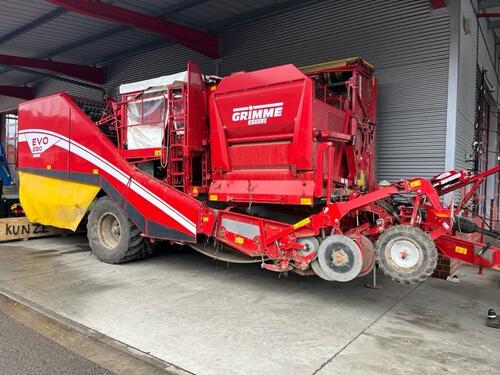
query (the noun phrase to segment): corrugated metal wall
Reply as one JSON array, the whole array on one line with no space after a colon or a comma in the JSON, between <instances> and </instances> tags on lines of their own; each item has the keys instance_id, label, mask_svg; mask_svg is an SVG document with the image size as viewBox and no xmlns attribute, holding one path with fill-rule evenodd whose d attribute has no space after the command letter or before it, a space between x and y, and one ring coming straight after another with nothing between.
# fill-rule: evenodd
<instances>
[{"instance_id":1,"label":"corrugated metal wall","mask_svg":"<svg viewBox=\"0 0 500 375\"><path fill-rule=\"evenodd\" d=\"M478 36L478 61L479 67L487 70L487 77L490 83L495 86L499 86L498 77L498 73L494 67L498 64L495 62L496 54L496 38L495 34L492 30L488 28L488 24L486 19L482 18L480 22L482 33L480 32ZM497 94L493 94L498 103L498 89L496 93Z\"/></svg>"},{"instance_id":2,"label":"corrugated metal wall","mask_svg":"<svg viewBox=\"0 0 500 375\"><path fill-rule=\"evenodd\" d=\"M18 105L22 100L16 98L10 97L0 96L0 112L4 112L12 110L17 108Z\"/></svg>"},{"instance_id":3,"label":"corrugated metal wall","mask_svg":"<svg viewBox=\"0 0 500 375\"><path fill-rule=\"evenodd\" d=\"M456 131L455 156L455 168L460 169L465 169L473 167L468 156L472 153L472 145L474 134L474 125L476 109L476 95L477 51L478 29L474 10L470 0L461 0L460 13L460 21L459 46L458 83L457 114Z\"/></svg>"},{"instance_id":4,"label":"corrugated metal wall","mask_svg":"<svg viewBox=\"0 0 500 375\"><path fill-rule=\"evenodd\" d=\"M222 73L260 68L267 66L291 62L300 65L309 64L352 56L362 56L375 66L380 85L378 112L378 178L391 180L417 175L430 176L443 170L444 166L449 40L449 16L447 8L432 11L428 0L378 1L367 0L363 1L326 1L303 7L229 29L224 33Z\"/></svg>"},{"instance_id":5,"label":"corrugated metal wall","mask_svg":"<svg viewBox=\"0 0 500 375\"><path fill-rule=\"evenodd\" d=\"M186 70L188 60L193 60L199 63L204 74L215 74L215 65L214 61L202 55L192 51L180 45L169 45L159 49L141 54L110 64L107 68L107 77L108 81L106 87L107 95L116 96L118 92L118 88L120 84L138 81L164 75L167 75Z\"/></svg>"},{"instance_id":6,"label":"corrugated metal wall","mask_svg":"<svg viewBox=\"0 0 500 375\"><path fill-rule=\"evenodd\" d=\"M189 60L193 60L197 62L201 65L202 71L208 74L214 74L216 65L214 61L204 56L179 45L172 44L158 49L119 60L105 67L106 70L107 82L103 88L108 96L117 96L119 84L137 81L170 74L185 70ZM102 91L61 81L50 79L42 81L35 86L35 95L38 96L64 91L74 95L96 100L101 100L103 95Z\"/></svg>"},{"instance_id":7,"label":"corrugated metal wall","mask_svg":"<svg viewBox=\"0 0 500 375\"><path fill-rule=\"evenodd\" d=\"M486 69L486 75L489 82L495 90L492 94L498 104L500 97L500 88L499 75L496 69L498 66L498 55L496 47L496 37L492 31L488 27L487 19L480 19L481 30L484 31L479 34L478 47L478 64L481 69ZM499 164L498 145L500 141L498 134L499 121L498 114L498 106L491 105L490 110L490 122L488 152L485 156L487 157L487 167L491 168ZM500 219L499 204L499 199L498 195L500 178L499 174L487 177L486 186L486 198L485 213L487 217L491 216L494 221Z\"/></svg>"},{"instance_id":8,"label":"corrugated metal wall","mask_svg":"<svg viewBox=\"0 0 500 375\"><path fill-rule=\"evenodd\" d=\"M42 81L35 86L35 95L36 97L64 91L76 96L84 97L89 99L98 100L102 100L103 96L103 91L62 81L52 79L48 79Z\"/></svg>"},{"instance_id":9,"label":"corrugated metal wall","mask_svg":"<svg viewBox=\"0 0 500 375\"><path fill-rule=\"evenodd\" d=\"M472 163L468 157L472 152L472 145L474 138L474 126L476 111L477 78L475 69L486 69L486 77L494 91L492 95L498 100L498 76L495 66L496 42L494 32L489 28L485 19L480 19L479 24L476 16L477 10L477 1L461 0L460 5L460 23L459 46L458 94L457 105L457 124L455 144L455 169L472 168ZM497 121L497 115L493 107L490 119L491 124L495 125ZM465 32L468 25L470 32Z\"/></svg>"}]
</instances>

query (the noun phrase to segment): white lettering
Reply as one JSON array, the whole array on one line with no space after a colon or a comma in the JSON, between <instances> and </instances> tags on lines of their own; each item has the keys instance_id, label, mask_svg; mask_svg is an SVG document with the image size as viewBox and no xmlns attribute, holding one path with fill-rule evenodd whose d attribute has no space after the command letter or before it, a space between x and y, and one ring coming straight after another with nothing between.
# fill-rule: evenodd
<instances>
[{"instance_id":1,"label":"white lettering","mask_svg":"<svg viewBox=\"0 0 500 375\"><path fill-rule=\"evenodd\" d=\"M248 125L264 124L267 123L267 118L265 119L260 119L250 120L248 121Z\"/></svg>"},{"instance_id":2,"label":"white lettering","mask_svg":"<svg viewBox=\"0 0 500 375\"><path fill-rule=\"evenodd\" d=\"M252 119L258 119L262 118L262 116L263 110L253 110L252 113Z\"/></svg>"},{"instance_id":3,"label":"white lettering","mask_svg":"<svg viewBox=\"0 0 500 375\"><path fill-rule=\"evenodd\" d=\"M272 103L245 107L233 108L232 119L233 122L246 121L248 125L265 124L269 118L281 117L283 113L283 105L282 101L277 103Z\"/></svg>"},{"instance_id":4,"label":"white lettering","mask_svg":"<svg viewBox=\"0 0 500 375\"><path fill-rule=\"evenodd\" d=\"M30 135L26 135L26 139L32 153L34 157L39 157L39 155L49 149L50 147L58 142L58 138L50 135L45 136L41 136L29 134Z\"/></svg>"},{"instance_id":5,"label":"white lettering","mask_svg":"<svg viewBox=\"0 0 500 375\"><path fill-rule=\"evenodd\" d=\"M268 109L264 109L263 113L263 117L266 118L273 117L274 112L274 108L270 108Z\"/></svg>"}]
</instances>

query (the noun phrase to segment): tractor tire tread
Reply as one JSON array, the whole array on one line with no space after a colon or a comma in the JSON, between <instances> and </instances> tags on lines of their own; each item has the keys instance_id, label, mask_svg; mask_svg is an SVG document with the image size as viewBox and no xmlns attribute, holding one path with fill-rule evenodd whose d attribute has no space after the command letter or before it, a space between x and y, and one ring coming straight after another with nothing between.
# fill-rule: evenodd
<instances>
[{"instance_id":1,"label":"tractor tire tread","mask_svg":"<svg viewBox=\"0 0 500 375\"><path fill-rule=\"evenodd\" d=\"M87 234L90 246L94 255L100 260L106 263L115 264L120 264L136 260L141 260L151 254L150 247L145 238L141 236L141 231L135 225L126 215L121 208L114 203L109 197L105 196L99 198L90 212L87 224ZM118 244L116 248L111 250L104 248L99 239L98 230L99 215L111 211L118 219L122 228L122 233L126 238Z\"/></svg>"},{"instance_id":2,"label":"tractor tire tread","mask_svg":"<svg viewBox=\"0 0 500 375\"><path fill-rule=\"evenodd\" d=\"M379 237L375 245L375 254L378 265L382 272L392 280L402 284L411 285L419 283L424 281L432 275L436 269L438 257L438 252L434 243L428 234L419 228L407 225L396 225L384 231ZM403 275L390 267L388 265L382 258L383 250L382 248L385 242L397 233L405 235L405 234L419 242L424 252L424 264L419 271L409 275Z\"/></svg>"}]
</instances>

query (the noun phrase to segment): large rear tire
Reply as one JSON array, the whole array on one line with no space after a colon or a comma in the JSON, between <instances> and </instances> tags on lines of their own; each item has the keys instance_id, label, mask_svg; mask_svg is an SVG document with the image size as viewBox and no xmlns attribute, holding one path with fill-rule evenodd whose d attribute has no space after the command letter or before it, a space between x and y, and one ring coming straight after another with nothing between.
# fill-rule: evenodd
<instances>
[{"instance_id":1,"label":"large rear tire","mask_svg":"<svg viewBox=\"0 0 500 375\"><path fill-rule=\"evenodd\" d=\"M91 249L96 257L101 261L106 263L117 264L145 258L150 252L150 248L145 238L141 236L140 230L131 222L121 208L116 205L109 197L101 197L95 204L91 210L88 218L87 229L87 235Z\"/></svg>"},{"instance_id":2,"label":"large rear tire","mask_svg":"<svg viewBox=\"0 0 500 375\"><path fill-rule=\"evenodd\" d=\"M432 275L437 265L438 252L432 239L422 230L413 226L403 225L398 225L385 230L380 236L375 245L375 252L378 265L385 275L389 276L393 280L405 284L414 284L423 281Z\"/></svg>"}]
</instances>

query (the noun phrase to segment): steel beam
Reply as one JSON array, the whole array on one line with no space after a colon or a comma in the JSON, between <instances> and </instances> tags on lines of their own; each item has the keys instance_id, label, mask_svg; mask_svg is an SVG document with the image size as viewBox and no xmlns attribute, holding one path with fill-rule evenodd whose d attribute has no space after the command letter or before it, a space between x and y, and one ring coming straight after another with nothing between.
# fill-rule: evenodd
<instances>
[{"instance_id":1,"label":"steel beam","mask_svg":"<svg viewBox=\"0 0 500 375\"><path fill-rule=\"evenodd\" d=\"M498 18L500 17L500 13L496 13L496 12L494 13L479 13L478 12L477 17L482 18Z\"/></svg>"},{"instance_id":2,"label":"steel beam","mask_svg":"<svg viewBox=\"0 0 500 375\"><path fill-rule=\"evenodd\" d=\"M167 39L172 40L207 56L211 58L220 58L218 38L211 34L163 20L159 18L147 15L112 5L105 4L98 0L48 0L48 1L65 9L89 16L116 23L140 29L157 34Z\"/></svg>"},{"instance_id":3,"label":"steel beam","mask_svg":"<svg viewBox=\"0 0 500 375\"><path fill-rule=\"evenodd\" d=\"M46 59L40 59L23 57L0 54L0 64L4 64L39 69L44 69L63 74L76 78L100 84L105 84L105 77L104 70L101 68L90 66L58 62Z\"/></svg>"},{"instance_id":4,"label":"steel beam","mask_svg":"<svg viewBox=\"0 0 500 375\"><path fill-rule=\"evenodd\" d=\"M433 9L437 9L441 8L446 7L446 3L445 0L429 0L430 4L430 5Z\"/></svg>"},{"instance_id":5,"label":"steel beam","mask_svg":"<svg viewBox=\"0 0 500 375\"><path fill-rule=\"evenodd\" d=\"M22 99L30 100L34 98L33 88L32 87L20 86L12 86L0 85L0 96L5 96L14 97Z\"/></svg>"},{"instance_id":6,"label":"steel beam","mask_svg":"<svg viewBox=\"0 0 500 375\"><path fill-rule=\"evenodd\" d=\"M127 26L119 26L109 30L95 34L89 36L58 48L52 50L47 53L44 57L51 57L68 51L96 41L122 32L127 30L130 28ZM207 2L209 0L185 0L178 4L171 6L155 15L156 16L161 18L171 16L179 12L186 10L190 8Z\"/></svg>"},{"instance_id":7,"label":"steel beam","mask_svg":"<svg viewBox=\"0 0 500 375\"><path fill-rule=\"evenodd\" d=\"M256 10L249 11L237 16L231 16L216 23L203 28L204 31L218 35L221 32L228 26L232 26L251 21L262 16L276 14L286 10L295 9L302 6L317 3L325 0L309 0L305 3L304 0L291 0L263 7ZM148 43L111 54L104 57L100 60L95 62L97 64L107 64L115 60L124 58L157 49L166 46L160 37L156 40ZM206 0L185 0L178 5L172 7L172 11L168 11L160 16L167 16L208 1Z\"/></svg>"},{"instance_id":8,"label":"steel beam","mask_svg":"<svg viewBox=\"0 0 500 375\"><path fill-rule=\"evenodd\" d=\"M57 55L93 42L119 33L128 30L129 26L119 26L109 30L91 35L84 38L58 48L51 50L48 52L34 57L38 58L50 58ZM205 3L210 0L184 0L181 2L176 4L163 9L162 9L154 15L161 18L171 16L177 13ZM2 66L4 67L0 67L0 74L2 74L12 70L12 67ZM161 38L158 39L163 43L156 41L155 44L157 48L162 45L165 45L165 39ZM132 54L132 49L125 51L125 55ZM39 73L41 72L33 71L33 74L39 74L37 75L48 77ZM35 81L31 81L26 83L31 83ZM142 50L140 46L138 50ZM84 83L76 83L82 85ZM119 55L119 52L114 55Z\"/></svg>"},{"instance_id":9,"label":"steel beam","mask_svg":"<svg viewBox=\"0 0 500 375\"><path fill-rule=\"evenodd\" d=\"M51 73L39 71L31 69L24 68L17 66L10 66L11 70L16 70L28 74L32 74L38 76L52 79L76 85L93 89L104 92L105 91L102 86L99 86L94 84L81 81L63 76L56 73ZM30 81L25 83L25 85L32 83L36 81Z\"/></svg>"}]
</instances>

